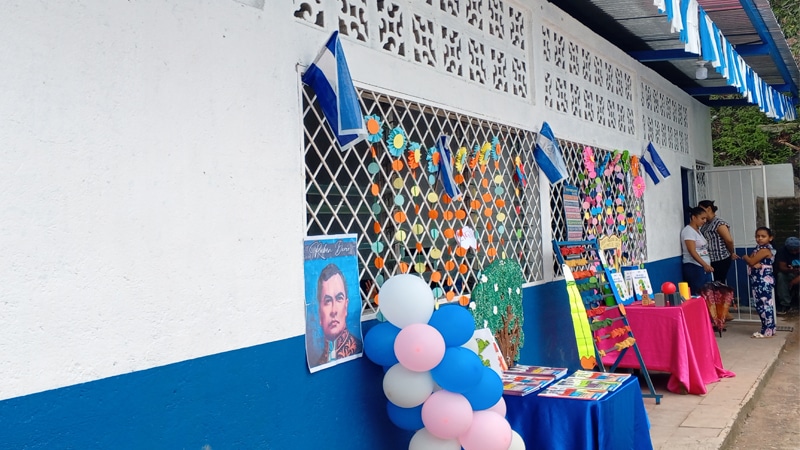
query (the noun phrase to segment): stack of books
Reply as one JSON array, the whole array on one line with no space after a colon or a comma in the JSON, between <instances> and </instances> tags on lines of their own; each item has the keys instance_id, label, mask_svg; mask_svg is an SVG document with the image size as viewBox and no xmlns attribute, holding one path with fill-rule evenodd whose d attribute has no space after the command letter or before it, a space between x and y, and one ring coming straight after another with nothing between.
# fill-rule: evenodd
<instances>
[{"instance_id":1,"label":"stack of books","mask_svg":"<svg viewBox=\"0 0 800 450\"><path fill-rule=\"evenodd\" d=\"M619 388L630 375L624 374L597 372L580 370L567 377L549 386L539 394L541 396L574 399L589 400L598 400Z\"/></svg>"},{"instance_id":2,"label":"stack of books","mask_svg":"<svg viewBox=\"0 0 800 450\"><path fill-rule=\"evenodd\" d=\"M504 385L504 394L518 396L524 396L539 391L554 382L564 377L567 373L567 368L557 368L540 366L518 365L505 371L501 377Z\"/></svg>"}]
</instances>

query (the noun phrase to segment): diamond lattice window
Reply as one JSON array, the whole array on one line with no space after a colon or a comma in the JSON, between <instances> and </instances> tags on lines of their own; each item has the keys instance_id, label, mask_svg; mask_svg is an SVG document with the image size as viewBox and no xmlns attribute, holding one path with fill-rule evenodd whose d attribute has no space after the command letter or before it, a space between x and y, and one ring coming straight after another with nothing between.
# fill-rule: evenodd
<instances>
[{"instance_id":1,"label":"diamond lattice window","mask_svg":"<svg viewBox=\"0 0 800 450\"><path fill-rule=\"evenodd\" d=\"M619 263L620 266L637 265L647 261L644 215L644 198L636 196L633 187L632 169L621 162L625 159L623 153L594 148L571 141L559 140L559 145L563 152L569 176L565 183L578 187L583 219L583 231L584 239L601 238L612 234L619 236L622 241L621 253L617 255L607 254L610 264ZM555 240L567 240L567 227L563 199L563 182L550 188L551 208L551 229ZM589 177L591 164L595 167L596 178ZM561 274L560 268L554 258L554 271ZM616 154L620 158L614 163ZM594 162L587 163L587 157Z\"/></svg>"},{"instance_id":2,"label":"diamond lattice window","mask_svg":"<svg viewBox=\"0 0 800 450\"><path fill-rule=\"evenodd\" d=\"M497 258L516 258L527 281L542 280L541 227L539 206L538 175L535 169L527 171L525 186L518 177L517 158L522 162L532 160L535 133L421 103L359 89L362 111L382 121L382 139L372 144L364 142L344 153L339 149L310 88L303 87L303 102L306 220L306 235L358 234L362 316L370 317L375 311L374 296L378 287L393 274L417 273L429 282L437 297L466 302L482 269ZM450 136L448 147L457 160L465 150L468 155L462 168L456 167L464 199L453 201L444 193L439 175L429 160L437 138L442 134ZM388 151L387 139L401 131L409 145L402 153L394 155ZM474 231L476 246L466 249L458 243ZM416 157L411 157L417 144L419 148Z\"/></svg>"}]
</instances>

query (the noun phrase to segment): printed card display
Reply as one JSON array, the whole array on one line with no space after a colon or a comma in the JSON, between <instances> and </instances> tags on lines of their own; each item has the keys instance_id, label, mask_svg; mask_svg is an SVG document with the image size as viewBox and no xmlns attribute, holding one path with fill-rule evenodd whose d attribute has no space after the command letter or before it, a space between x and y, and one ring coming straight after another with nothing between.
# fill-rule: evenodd
<instances>
[{"instance_id":1,"label":"printed card display","mask_svg":"<svg viewBox=\"0 0 800 450\"><path fill-rule=\"evenodd\" d=\"M651 299L654 294L652 286L646 269L634 269L632 270L628 270L624 272L625 280L630 282L631 285L637 300L642 300L642 294L646 291Z\"/></svg>"},{"instance_id":2,"label":"printed card display","mask_svg":"<svg viewBox=\"0 0 800 450\"><path fill-rule=\"evenodd\" d=\"M489 328L475 329L472 338L462 346L468 348L477 354L480 358L484 365L491 368L502 377L504 371L508 370L507 364L502 354L494 336Z\"/></svg>"},{"instance_id":3,"label":"printed card display","mask_svg":"<svg viewBox=\"0 0 800 450\"><path fill-rule=\"evenodd\" d=\"M620 298L620 303L627 305L633 303L635 299L633 294L628 288L628 284L625 279L622 273L616 272L611 272L611 280Z\"/></svg>"}]
</instances>

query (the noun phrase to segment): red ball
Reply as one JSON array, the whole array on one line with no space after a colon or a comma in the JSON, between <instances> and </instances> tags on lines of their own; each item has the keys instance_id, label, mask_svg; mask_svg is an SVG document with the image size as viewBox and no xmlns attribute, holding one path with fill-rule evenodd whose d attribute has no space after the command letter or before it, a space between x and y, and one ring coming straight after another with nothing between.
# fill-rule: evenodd
<instances>
[{"instance_id":1,"label":"red ball","mask_svg":"<svg viewBox=\"0 0 800 450\"><path fill-rule=\"evenodd\" d=\"M661 286L661 291L665 294L669 295L670 294L674 294L676 291L676 285L671 282L664 282Z\"/></svg>"}]
</instances>

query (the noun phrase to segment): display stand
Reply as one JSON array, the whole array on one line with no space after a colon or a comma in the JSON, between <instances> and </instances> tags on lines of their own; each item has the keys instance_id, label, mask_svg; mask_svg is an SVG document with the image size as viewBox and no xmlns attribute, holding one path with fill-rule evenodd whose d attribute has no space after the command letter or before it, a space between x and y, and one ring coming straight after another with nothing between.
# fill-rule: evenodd
<instances>
[{"instance_id":1,"label":"display stand","mask_svg":"<svg viewBox=\"0 0 800 450\"><path fill-rule=\"evenodd\" d=\"M648 386L649 394L643 394L643 397L655 398L656 404L660 404L661 394L656 393L626 316L620 293L615 283L611 282L613 270L607 266L605 256L599 248L596 240L582 241L554 241L553 246L554 252L559 262L574 279L574 284L568 279L568 290L576 287L580 294L592 334L597 368L601 371L606 371L602 357L617 352L616 358L609 371L614 372L628 349L632 348L638 359L641 372ZM616 338L628 336L620 341ZM612 338L617 343L611 343Z\"/></svg>"}]
</instances>

